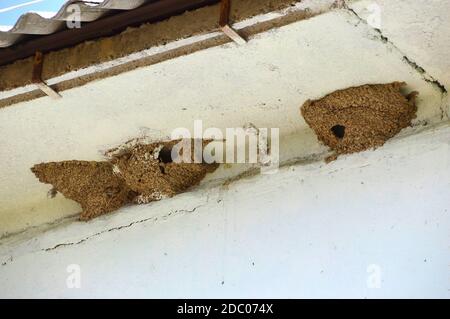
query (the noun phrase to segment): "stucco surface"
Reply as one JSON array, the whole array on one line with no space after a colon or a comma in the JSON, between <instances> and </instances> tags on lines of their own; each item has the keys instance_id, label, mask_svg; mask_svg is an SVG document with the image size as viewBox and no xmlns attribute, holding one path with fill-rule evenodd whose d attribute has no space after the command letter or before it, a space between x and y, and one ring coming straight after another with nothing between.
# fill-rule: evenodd
<instances>
[{"instance_id":1,"label":"stucco surface","mask_svg":"<svg viewBox=\"0 0 450 319\"><path fill-rule=\"evenodd\" d=\"M240 127L249 121L259 127L279 127L282 141L281 157L286 160L324 151L300 115L299 108L307 99L316 99L336 90L358 85L404 81L408 84L407 91L419 91L417 119L412 124L417 128L446 120L447 116L443 110L443 94L439 87L404 59L405 54L347 8L337 10L253 36L246 45L241 46L231 43L89 83L84 86L62 92L63 99L56 101L46 97L0 109L0 162L0 236L5 235L74 215L81 210L78 205L59 196L53 199L46 198L49 186L40 184L29 170L35 163L76 159L83 160L97 160L102 158L101 152L142 134L146 134L154 138L165 137L176 127L192 128L194 119L202 119L204 127ZM212 179L232 175L227 169L219 169Z\"/></svg>"},{"instance_id":2,"label":"stucco surface","mask_svg":"<svg viewBox=\"0 0 450 319\"><path fill-rule=\"evenodd\" d=\"M82 297L235 298L448 298L448 230L450 226L448 191L450 184L450 126L438 128L420 134L390 141L378 150L343 157L328 165L322 163L288 166L273 175L259 175L237 181L226 186L202 189L152 204L139 206L97 219L90 224L76 223L59 227L24 241L0 246L0 297L40 297L77 298Z\"/></svg>"}]
</instances>

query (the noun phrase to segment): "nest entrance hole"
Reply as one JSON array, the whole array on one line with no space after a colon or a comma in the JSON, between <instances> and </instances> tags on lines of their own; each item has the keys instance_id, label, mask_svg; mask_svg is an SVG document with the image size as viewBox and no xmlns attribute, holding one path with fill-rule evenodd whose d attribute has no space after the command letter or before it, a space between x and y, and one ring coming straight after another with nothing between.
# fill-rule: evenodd
<instances>
[{"instance_id":1,"label":"nest entrance hole","mask_svg":"<svg viewBox=\"0 0 450 319\"><path fill-rule=\"evenodd\" d=\"M331 130L335 137L339 139L343 139L345 135L345 126L339 124L332 127Z\"/></svg>"}]
</instances>

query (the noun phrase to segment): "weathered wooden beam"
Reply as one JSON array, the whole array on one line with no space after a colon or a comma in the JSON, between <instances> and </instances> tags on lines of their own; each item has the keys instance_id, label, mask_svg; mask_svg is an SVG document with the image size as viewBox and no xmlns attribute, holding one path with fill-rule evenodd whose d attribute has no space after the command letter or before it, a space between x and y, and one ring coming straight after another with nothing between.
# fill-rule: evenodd
<instances>
[{"instance_id":1,"label":"weathered wooden beam","mask_svg":"<svg viewBox=\"0 0 450 319\"><path fill-rule=\"evenodd\" d=\"M245 44L247 41L237 32L230 26L229 21L229 17L231 4L231 0L221 0L220 14L219 21L219 25L222 32L235 42L240 45Z\"/></svg>"},{"instance_id":2,"label":"weathered wooden beam","mask_svg":"<svg viewBox=\"0 0 450 319\"><path fill-rule=\"evenodd\" d=\"M33 68L32 73L32 83L33 83L42 91L47 95L55 99L57 99L62 98L60 94L54 90L42 80L43 59L44 57L42 52L38 51L36 51L34 58Z\"/></svg>"}]
</instances>

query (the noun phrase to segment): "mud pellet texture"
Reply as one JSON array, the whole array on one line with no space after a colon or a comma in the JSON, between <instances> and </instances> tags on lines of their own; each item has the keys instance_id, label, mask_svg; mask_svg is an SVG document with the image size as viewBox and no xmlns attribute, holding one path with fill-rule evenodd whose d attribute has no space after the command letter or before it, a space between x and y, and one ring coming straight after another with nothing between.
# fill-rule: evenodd
<instances>
[{"instance_id":1,"label":"mud pellet texture","mask_svg":"<svg viewBox=\"0 0 450 319\"><path fill-rule=\"evenodd\" d=\"M111 212L129 203L143 204L173 196L193 186L198 185L208 172L213 172L219 165L203 163L201 157L199 163L194 163L194 143L189 143L191 151L190 162L186 163L178 163L172 159L172 148L181 141L177 141L160 142L149 144L140 144L125 148L110 157L109 161L96 162L92 161L68 161L43 163L33 166L31 170L41 182L53 185L53 193L58 192L80 204L83 210L80 216L80 220L88 220L103 214ZM198 149L202 150L209 141L200 141ZM180 155L183 155L183 149L181 148Z\"/></svg>"},{"instance_id":2,"label":"mud pellet texture","mask_svg":"<svg viewBox=\"0 0 450 319\"><path fill-rule=\"evenodd\" d=\"M107 162L81 161L64 161L62 162L53 162L37 164L31 169L41 182L53 185L55 190L68 198L77 202L81 205L83 210L79 219L87 220L106 213L116 210L131 201L135 195L125 183L124 180L116 176L113 172L111 163Z\"/></svg>"},{"instance_id":3,"label":"mud pellet texture","mask_svg":"<svg viewBox=\"0 0 450 319\"><path fill-rule=\"evenodd\" d=\"M415 104L415 97L419 93L415 92L405 95L400 91L406 83L400 82L385 84L365 85L332 92L319 100L308 100L301 106L301 113L307 123L314 131L320 141L331 148L335 152L326 160L330 161L336 159L338 155L358 152L382 146L385 142L397 134L404 128L410 126L412 121L416 116L417 108Z\"/></svg>"}]
</instances>

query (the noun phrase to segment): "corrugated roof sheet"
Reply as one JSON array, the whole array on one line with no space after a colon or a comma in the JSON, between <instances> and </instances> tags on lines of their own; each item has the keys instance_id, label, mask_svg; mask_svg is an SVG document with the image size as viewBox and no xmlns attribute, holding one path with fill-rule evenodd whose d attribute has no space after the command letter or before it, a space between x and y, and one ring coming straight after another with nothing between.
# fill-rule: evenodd
<instances>
[{"instance_id":1,"label":"corrugated roof sheet","mask_svg":"<svg viewBox=\"0 0 450 319\"><path fill-rule=\"evenodd\" d=\"M116 0L92 1L69 0L62 6L54 16L50 18L46 18L36 13L27 13L21 16L10 30L6 31L0 31L0 48L9 47L33 35L48 35L67 28L67 21L73 21L74 6L75 4L81 22L91 22L96 20L117 10L131 10L141 6L144 4L157 1L158 0Z\"/></svg>"}]
</instances>

